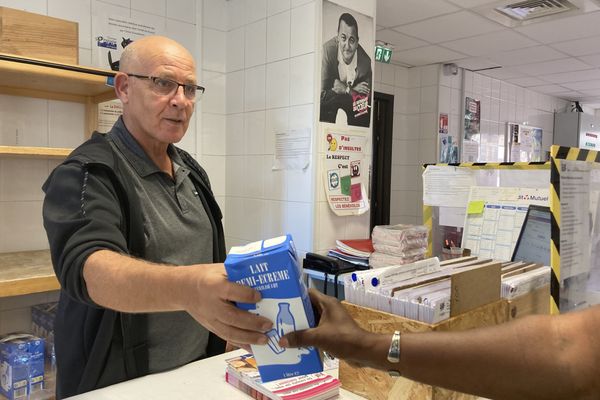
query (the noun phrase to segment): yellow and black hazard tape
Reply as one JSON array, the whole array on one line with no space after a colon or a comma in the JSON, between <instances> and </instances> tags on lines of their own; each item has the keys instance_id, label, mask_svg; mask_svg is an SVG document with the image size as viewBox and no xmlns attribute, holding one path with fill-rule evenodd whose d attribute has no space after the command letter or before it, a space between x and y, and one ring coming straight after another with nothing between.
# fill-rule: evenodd
<instances>
[{"instance_id":1,"label":"yellow and black hazard tape","mask_svg":"<svg viewBox=\"0 0 600 400\"><path fill-rule=\"evenodd\" d=\"M600 163L600 151L553 145L551 148L551 176L550 207L552 216L551 227L551 266L552 270L551 285L551 295L552 299L551 308L552 313L559 313L560 288L560 232L561 220L560 197L560 166L561 160L576 161L583 161L593 163Z\"/></svg>"}]
</instances>

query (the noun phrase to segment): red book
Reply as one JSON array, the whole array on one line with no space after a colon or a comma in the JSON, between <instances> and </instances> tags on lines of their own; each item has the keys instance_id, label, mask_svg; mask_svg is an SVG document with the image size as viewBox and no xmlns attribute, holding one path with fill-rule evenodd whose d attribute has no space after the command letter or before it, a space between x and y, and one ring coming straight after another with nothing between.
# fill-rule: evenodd
<instances>
[{"instance_id":1,"label":"red book","mask_svg":"<svg viewBox=\"0 0 600 400\"><path fill-rule=\"evenodd\" d=\"M369 257L370 254L375 251L373 247L371 239L347 239L343 240L336 240L336 245L338 249L345 253L357 256L364 257Z\"/></svg>"}]
</instances>

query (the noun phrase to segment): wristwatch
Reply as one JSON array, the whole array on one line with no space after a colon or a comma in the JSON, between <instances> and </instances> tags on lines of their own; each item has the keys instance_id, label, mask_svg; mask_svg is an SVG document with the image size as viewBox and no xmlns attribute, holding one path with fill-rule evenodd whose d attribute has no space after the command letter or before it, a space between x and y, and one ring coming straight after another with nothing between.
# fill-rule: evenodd
<instances>
[{"instance_id":1,"label":"wristwatch","mask_svg":"<svg viewBox=\"0 0 600 400\"><path fill-rule=\"evenodd\" d=\"M399 331L395 331L392 336L392 338L388 352L387 359L390 363L400 363L400 336L401 336ZM396 370L388 370L388 374L393 377L400 377L400 372Z\"/></svg>"}]
</instances>

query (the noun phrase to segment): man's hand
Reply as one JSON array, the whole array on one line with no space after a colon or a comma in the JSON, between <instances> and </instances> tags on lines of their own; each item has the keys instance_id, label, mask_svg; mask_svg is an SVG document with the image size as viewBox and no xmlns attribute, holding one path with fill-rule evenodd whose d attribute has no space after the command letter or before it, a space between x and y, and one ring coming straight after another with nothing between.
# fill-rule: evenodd
<instances>
[{"instance_id":1,"label":"man's hand","mask_svg":"<svg viewBox=\"0 0 600 400\"><path fill-rule=\"evenodd\" d=\"M370 92L369 84L366 82L360 82L355 86L351 89L356 92L364 95L368 95Z\"/></svg>"},{"instance_id":2,"label":"man's hand","mask_svg":"<svg viewBox=\"0 0 600 400\"><path fill-rule=\"evenodd\" d=\"M239 346L247 344L267 344L267 338L264 333L272 328L272 322L268 319L237 308L232 302L255 303L261 300L260 294L252 288L227 281L224 264L212 264L194 268L193 278L184 295L184 309L205 327L222 338Z\"/></svg>"},{"instance_id":3,"label":"man's hand","mask_svg":"<svg viewBox=\"0 0 600 400\"><path fill-rule=\"evenodd\" d=\"M368 352L371 341L370 333L360 328L337 299L324 295L313 289L309 289L310 298L316 314L320 314L320 319L318 327L301 331L292 332L284 336L280 341L281 347L301 347L314 346L339 358L363 364L368 360L363 356L365 348Z\"/></svg>"},{"instance_id":4,"label":"man's hand","mask_svg":"<svg viewBox=\"0 0 600 400\"><path fill-rule=\"evenodd\" d=\"M337 94L345 94L347 90L347 85L343 82L338 79L335 79L334 84L332 90Z\"/></svg>"}]
</instances>

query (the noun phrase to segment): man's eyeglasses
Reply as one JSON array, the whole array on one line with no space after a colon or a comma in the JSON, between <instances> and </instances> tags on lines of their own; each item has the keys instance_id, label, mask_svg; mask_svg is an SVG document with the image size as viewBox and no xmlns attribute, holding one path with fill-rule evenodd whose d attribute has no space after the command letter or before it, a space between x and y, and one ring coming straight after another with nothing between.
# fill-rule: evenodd
<instances>
[{"instance_id":1,"label":"man's eyeglasses","mask_svg":"<svg viewBox=\"0 0 600 400\"><path fill-rule=\"evenodd\" d=\"M178 90L179 86L183 87L184 94L186 98L192 101L196 100L202 96L205 91L204 87L192 84L185 84L169 79L165 78L127 73L126 75L140 79L146 79L151 82L151 86L154 92L160 95L171 96Z\"/></svg>"}]
</instances>

